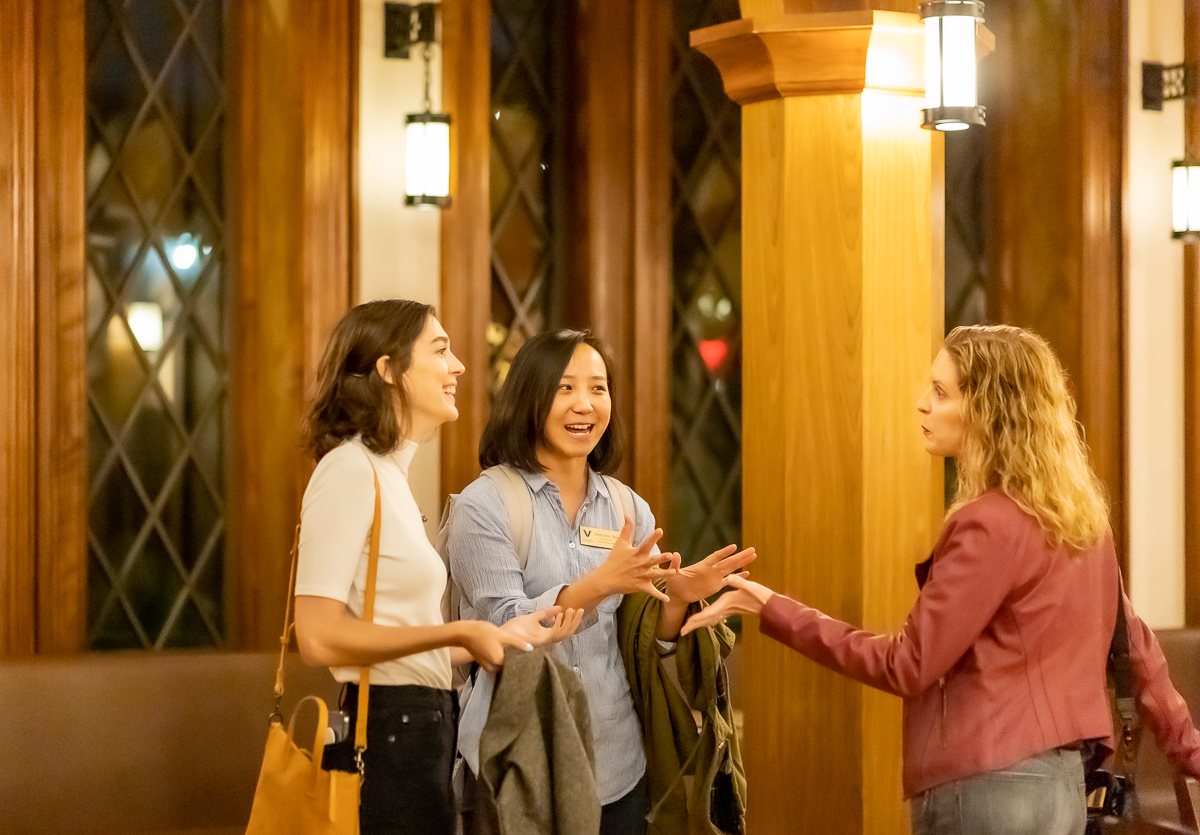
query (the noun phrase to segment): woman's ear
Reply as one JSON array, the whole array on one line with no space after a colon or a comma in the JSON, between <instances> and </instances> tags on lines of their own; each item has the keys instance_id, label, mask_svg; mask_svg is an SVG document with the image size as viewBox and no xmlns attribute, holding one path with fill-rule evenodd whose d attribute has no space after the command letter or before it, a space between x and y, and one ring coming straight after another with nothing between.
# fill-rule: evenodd
<instances>
[{"instance_id":1,"label":"woman's ear","mask_svg":"<svg viewBox=\"0 0 1200 835\"><path fill-rule=\"evenodd\" d=\"M389 360L389 356L385 355L378 358L375 365L377 373L386 383L394 385L394 379L391 370Z\"/></svg>"}]
</instances>

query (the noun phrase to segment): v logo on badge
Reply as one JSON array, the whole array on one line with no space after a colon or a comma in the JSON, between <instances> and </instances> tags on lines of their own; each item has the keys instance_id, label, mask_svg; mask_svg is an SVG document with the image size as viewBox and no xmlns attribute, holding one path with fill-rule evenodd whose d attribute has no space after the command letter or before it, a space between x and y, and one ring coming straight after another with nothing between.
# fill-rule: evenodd
<instances>
[{"instance_id":1,"label":"v logo on badge","mask_svg":"<svg viewBox=\"0 0 1200 835\"><path fill-rule=\"evenodd\" d=\"M581 528L582 533L584 537L590 538L593 534L591 529L585 528Z\"/></svg>"}]
</instances>

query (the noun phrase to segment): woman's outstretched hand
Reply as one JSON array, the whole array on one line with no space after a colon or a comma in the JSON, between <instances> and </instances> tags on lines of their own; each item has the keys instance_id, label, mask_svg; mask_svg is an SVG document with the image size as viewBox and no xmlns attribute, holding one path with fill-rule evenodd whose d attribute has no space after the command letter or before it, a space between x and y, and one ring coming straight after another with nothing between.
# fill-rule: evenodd
<instances>
[{"instance_id":1,"label":"woman's outstretched hand","mask_svg":"<svg viewBox=\"0 0 1200 835\"><path fill-rule=\"evenodd\" d=\"M663 534L662 528L655 529L636 549L632 544L634 523L627 515L617 541L612 547L607 558L596 570L600 584L606 592L604 596L642 591L650 594L665 602L669 602L668 596L654 585L655 581L672 577L678 572L679 554L653 554L653 548Z\"/></svg>"},{"instance_id":2,"label":"woman's outstretched hand","mask_svg":"<svg viewBox=\"0 0 1200 835\"><path fill-rule=\"evenodd\" d=\"M666 593L671 599L688 604L704 599L714 594L726 585L727 578L737 573L757 557L753 547L736 552L736 545L732 544L710 554L704 559L686 567L680 568L677 573L666 580Z\"/></svg>"},{"instance_id":3,"label":"woman's outstretched hand","mask_svg":"<svg viewBox=\"0 0 1200 835\"><path fill-rule=\"evenodd\" d=\"M738 614L759 614L774 592L765 586L749 581L743 574L732 574L726 578L726 583L731 589L710 605L688 618L681 631L682 636L696 629L714 625L725 620L728 616Z\"/></svg>"},{"instance_id":4,"label":"woman's outstretched hand","mask_svg":"<svg viewBox=\"0 0 1200 835\"><path fill-rule=\"evenodd\" d=\"M458 635L455 645L465 650L481 667L490 672L494 672L503 664L505 647L512 646L529 651L533 649L531 643L526 639L510 633L486 621L476 620L455 621Z\"/></svg>"},{"instance_id":5,"label":"woman's outstretched hand","mask_svg":"<svg viewBox=\"0 0 1200 835\"><path fill-rule=\"evenodd\" d=\"M553 606L537 612L512 618L501 627L502 631L514 636L534 646L541 646L555 644L573 635L581 622L585 610Z\"/></svg>"}]
</instances>

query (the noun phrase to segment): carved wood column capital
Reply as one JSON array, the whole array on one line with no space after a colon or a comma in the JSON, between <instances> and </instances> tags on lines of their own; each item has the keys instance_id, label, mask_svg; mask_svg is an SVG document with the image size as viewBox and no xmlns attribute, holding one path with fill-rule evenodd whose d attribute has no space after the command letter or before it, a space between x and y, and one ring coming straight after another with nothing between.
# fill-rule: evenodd
<instances>
[{"instance_id":1,"label":"carved wood column capital","mask_svg":"<svg viewBox=\"0 0 1200 835\"><path fill-rule=\"evenodd\" d=\"M691 32L691 45L711 59L720 71L727 95L740 104L801 95L854 94L869 89L911 95L924 95L924 26L916 13L875 10L841 12L773 15L745 18ZM977 29L977 54L982 57L994 48L994 36L982 25Z\"/></svg>"}]
</instances>

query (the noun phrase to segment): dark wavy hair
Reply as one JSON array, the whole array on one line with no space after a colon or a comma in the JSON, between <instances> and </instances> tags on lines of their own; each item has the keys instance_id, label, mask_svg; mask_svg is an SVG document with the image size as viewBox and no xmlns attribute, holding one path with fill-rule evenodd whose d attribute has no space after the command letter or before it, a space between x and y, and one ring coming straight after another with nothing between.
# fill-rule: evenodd
<instances>
[{"instance_id":1,"label":"dark wavy hair","mask_svg":"<svg viewBox=\"0 0 1200 835\"><path fill-rule=\"evenodd\" d=\"M386 455L395 450L407 432L408 398L400 379L411 363L412 348L434 310L431 306L408 300L389 299L368 302L352 308L335 326L318 369L317 389L304 423L304 436L307 449L317 461L348 438L361 434L364 444L377 455ZM377 359L387 355L395 386L386 382L376 368ZM399 399L401 415L405 416L404 425L398 423L394 397Z\"/></svg>"},{"instance_id":2,"label":"dark wavy hair","mask_svg":"<svg viewBox=\"0 0 1200 835\"><path fill-rule=\"evenodd\" d=\"M538 334L524 344L513 359L505 381L498 394L481 438L479 459L482 469L504 463L531 472L544 471L537 457L537 447L545 438L545 426L562 377L577 347L586 344L596 350L604 362L613 406L608 427L588 457L588 465L598 473L611 473L620 465L625 449L625 432L616 408L616 396L613 375L614 362L607 346L590 332L565 329Z\"/></svg>"}]
</instances>

